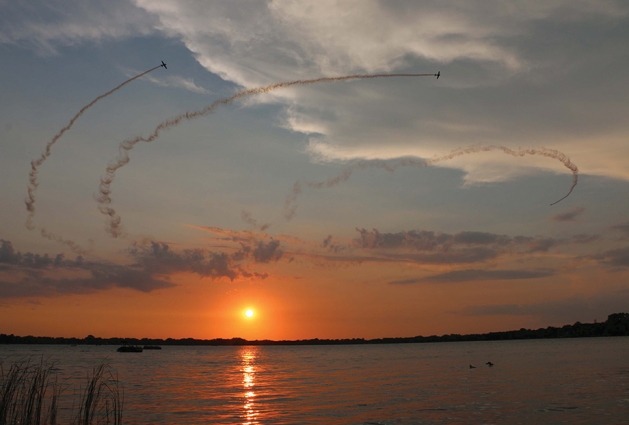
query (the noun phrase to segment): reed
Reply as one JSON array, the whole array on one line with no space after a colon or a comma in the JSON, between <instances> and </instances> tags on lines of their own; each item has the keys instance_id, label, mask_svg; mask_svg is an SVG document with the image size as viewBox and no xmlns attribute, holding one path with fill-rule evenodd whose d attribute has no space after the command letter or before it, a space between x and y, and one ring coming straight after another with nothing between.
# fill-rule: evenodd
<instances>
[{"instance_id":1,"label":"reed","mask_svg":"<svg viewBox=\"0 0 629 425\"><path fill-rule=\"evenodd\" d=\"M107 364L102 364L93 369L91 376L88 375L88 382L81 399L78 412L73 425L80 425L107 424L118 425L122 424L122 413L124 398L124 394L120 388L118 379L113 374Z\"/></svg>"},{"instance_id":2,"label":"reed","mask_svg":"<svg viewBox=\"0 0 629 425\"><path fill-rule=\"evenodd\" d=\"M58 369L51 363L41 360L35 364L29 359L12 363L7 370L0 361L0 425L57 425L60 396L65 387L59 383ZM80 397L77 412L73 415L74 407L70 412L72 420L65 422L71 425L99 425L103 424L120 425L122 421L122 414L124 394L117 378L105 363L93 369L91 374L88 374L86 388L77 393Z\"/></svg>"}]
</instances>

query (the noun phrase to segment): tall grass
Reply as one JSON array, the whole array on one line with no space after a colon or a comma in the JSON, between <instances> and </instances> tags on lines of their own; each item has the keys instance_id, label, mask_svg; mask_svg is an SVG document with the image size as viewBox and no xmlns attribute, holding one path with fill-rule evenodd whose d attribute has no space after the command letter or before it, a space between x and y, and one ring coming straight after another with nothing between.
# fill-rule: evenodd
<instances>
[{"instance_id":1,"label":"tall grass","mask_svg":"<svg viewBox=\"0 0 629 425\"><path fill-rule=\"evenodd\" d=\"M57 425L59 405L59 399L64 388L59 382L58 369L51 363L44 362L32 363L30 359L13 363L7 370L0 362L0 425ZM105 424L118 425L122 424L122 414L124 395L117 378L112 374L108 365L103 364L94 368L87 378L87 385L80 394L80 400L76 415L72 415L75 409L71 410L70 419L66 423L73 425L98 425Z\"/></svg>"},{"instance_id":2,"label":"tall grass","mask_svg":"<svg viewBox=\"0 0 629 425\"><path fill-rule=\"evenodd\" d=\"M102 364L93 369L91 377L88 376L88 383L83 393L77 416L73 425L111 424L116 425L122 424L122 413L124 398L124 392L120 391L118 379L112 373L107 365Z\"/></svg>"}]
</instances>

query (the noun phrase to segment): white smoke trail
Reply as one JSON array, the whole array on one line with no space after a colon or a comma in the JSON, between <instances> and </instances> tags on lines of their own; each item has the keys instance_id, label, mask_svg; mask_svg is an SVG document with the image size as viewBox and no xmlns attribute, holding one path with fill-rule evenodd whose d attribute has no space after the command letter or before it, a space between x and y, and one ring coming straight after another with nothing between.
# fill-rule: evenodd
<instances>
[{"instance_id":1,"label":"white smoke trail","mask_svg":"<svg viewBox=\"0 0 629 425\"><path fill-rule=\"evenodd\" d=\"M154 130L152 134L147 137L140 136L125 140L119 144L119 155L109 163L99 185L99 195L96 199L100 213L107 215L106 230L112 237L116 238L125 234L121 224L121 218L111 206L111 187L117 170L129 163L130 159L128 152L133 149L136 144L140 142L150 143L157 139L163 130L175 127L185 121L189 121L212 113L220 106L228 105L238 99L258 94L264 94L279 89L293 86L361 79L404 77L415 77L434 76L438 74L374 74L372 75L353 75L338 77L329 77L307 80L299 80L279 83L263 87L244 90L229 97L217 100L205 108L193 112L188 111L175 117L162 121Z\"/></svg>"},{"instance_id":2,"label":"white smoke trail","mask_svg":"<svg viewBox=\"0 0 629 425\"><path fill-rule=\"evenodd\" d=\"M35 194L39 184L37 177L38 177L39 168L51 154L51 148L74 124L83 114L87 110L100 100L112 94L127 84L153 71L161 66L160 65L135 76L125 81L111 90L97 97L88 104L81 108L79 112L70 120L68 124L59 131L46 145L44 151L38 159L31 161L31 169L29 173L29 182L27 190L28 196L25 202L26 208L29 213L26 224L26 226L30 231L36 227L32 223L35 212Z\"/></svg>"},{"instance_id":3,"label":"white smoke trail","mask_svg":"<svg viewBox=\"0 0 629 425\"><path fill-rule=\"evenodd\" d=\"M572 184L566 195L549 205L554 205L568 197L577 185L578 179L578 168L567 155L557 150L543 147L514 150L500 145L489 145L485 146L473 146L456 149L447 154L428 159L412 158L403 158L392 161L363 161L353 164L341 171L338 175L319 182L308 182L304 185L315 189L330 188L348 180L355 171L370 168L380 168L392 172L401 167L427 167L459 157L471 154L494 151L500 151L508 155L519 157L534 155L548 157L559 161L572 172L573 176ZM298 181L294 184L292 192L286 198L284 208L284 217L290 221L296 213L298 199L302 192L302 184Z\"/></svg>"}]
</instances>

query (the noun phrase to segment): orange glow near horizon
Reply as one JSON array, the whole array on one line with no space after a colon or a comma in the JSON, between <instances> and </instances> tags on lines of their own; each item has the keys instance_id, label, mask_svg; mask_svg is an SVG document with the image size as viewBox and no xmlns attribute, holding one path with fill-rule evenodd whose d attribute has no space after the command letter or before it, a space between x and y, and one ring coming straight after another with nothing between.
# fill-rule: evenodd
<instances>
[{"instance_id":1,"label":"orange glow near horizon","mask_svg":"<svg viewBox=\"0 0 629 425\"><path fill-rule=\"evenodd\" d=\"M598 288L575 287L571 279L558 280L551 276L526 285L508 285L500 281L477 282L473 283L394 285L385 285L387 267L367 263L343 268L317 269L315 274L305 269L303 279L294 280L279 276L259 282L202 279L191 273L182 273L169 277L176 287L145 293L124 288L117 288L92 294L79 294L30 300L0 301L0 333L22 335L74 337L83 338L90 334L101 338L172 338L272 340L359 338L379 338L393 336L440 335L452 333L475 333L565 325L562 321L512 315L499 316L475 315L445 314L444 311L462 311L473 305L533 304L545 302L559 302L568 290L582 298L600 297ZM629 271L618 275L618 281L609 283L606 290L622 291L629 275ZM300 264L290 263L286 274L298 274ZM593 270L590 275L580 273L584 282L593 281L597 273ZM591 319L606 320L600 313ZM247 317L246 310L253 310L253 317ZM535 285L536 291L530 292L531 285ZM444 267L442 273L451 269Z\"/></svg>"}]
</instances>

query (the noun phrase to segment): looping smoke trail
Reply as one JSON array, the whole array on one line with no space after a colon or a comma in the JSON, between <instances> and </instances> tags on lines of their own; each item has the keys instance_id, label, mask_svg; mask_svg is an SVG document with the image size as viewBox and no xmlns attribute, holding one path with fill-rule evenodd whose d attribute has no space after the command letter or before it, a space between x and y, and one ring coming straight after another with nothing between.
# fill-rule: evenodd
<instances>
[{"instance_id":1,"label":"looping smoke trail","mask_svg":"<svg viewBox=\"0 0 629 425\"><path fill-rule=\"evenodd\" d=\"M42 237L59 243L65 245L73 252L77 254L85 255L91 252L93 248L93 242L94 241L90 240L90 248L84 248L76 243L74 241L62 238L61 236L47 231L46 227L41 227L41 233Z\"/></svg>"},{"instance_id":2,"label":"looping smoke trail","mask_svg":"<svg viewBox=\"0 0 629 425\"><path fill-rule=\"evenodd\" d=\"M137 143L142 142L150 143L157 139L162 131L178 126L183 121L188 121L211 114L219 107L230 104L236 100L249 96L268 93L277 89L301 85L308 85L320 83L360 79L436 76L436 74L374 74L370 75L353 75L338 77L326 77L308 80L299 80L279 83L263 87L244 90L229 97L217 100L205 108L192 112L188 111L174 117L161 122L148 137L140 136L125 140L119 144L119 155L108 164L104 175L101 179L99 187L100 195L96 197L100 212L108 216L106 230L114 238L124 235L124 231L121 226L121 218L112 207L108 206L112 201L111 196L111 186L117 170L127 164L130 160L128 153Z\"/></svg>"},{"instance_id":3,"label":"looping smoke trail","mask_svg":"<svg viewBox=\"0 0 629 425\"><path fill-rule=\"evenodd\" d=\"M35 193L39 185L38 178L38 169L51 154L51 148L62 136L67 131L72 127L78 118L88 109L100 100L110 95L129 83L161 67L161 65L150 69L127 80L111 90L97 97L88 104L83 107L69 122L66 126L61 129L46 145L45 150L37 160L31 161L31 169L29 173L29 181L27 189L28 196L25 200L26 209L29 213L26 223L26 227L30 230L34 230L33 219L35 212Z\"/></svg>"},{"instance_id":4,"label":"looping smoke trail","mask_svg":"<svg viewBox=\"0 0 629 425\"><path fill-rule=\"evenodd\" d=\"M484 152L497 151L516 157L522 157L528 155L534 155L548 157L559 161L573 173L572 184L567 194L550 205L554 205L568 197L577 185L578 179L578 168L567 155L557 150L544 147L514 150L503 146L495 145L487 146L473 146L456 149L447 154L428 159L401 158L392 163L384 161L372 161L368 162L362 161L351 165L334 177L318 182L307 182L306 186L316 189L329 188L346 181L350 178L354 171L370 168L378 168L393 172L401 167L427 167L465 155ZM284 217L289 221L294 217L297 207L296 201L302 191L299 180L294 186L292 191L286 198L284 209Z\"/></svg>"},{"instance_id":5,"label":"looping smoke trail","mask_svg":"<svg viewBox=\"0 0 629 425\"><path fill-rule=\"evenodd\" d=\"M567 193L560 199L550 204L550 206L554 205L567 198L572 193L578 182L578 167L573 163L567 155L557 150L543 147L524 149L518 148L517 151L503 146L495 145L487 146L473 146L466 148L461 148L451 152L450 154L431 159L427 165L431 165L457 157L473 153L487 152L497 150L501 151L506 154L516 157L522 157L528 155L534 155L546 157L560 161L563 165L571 171L573 175L572 184Z\"/></svg>"}]
</instances>

